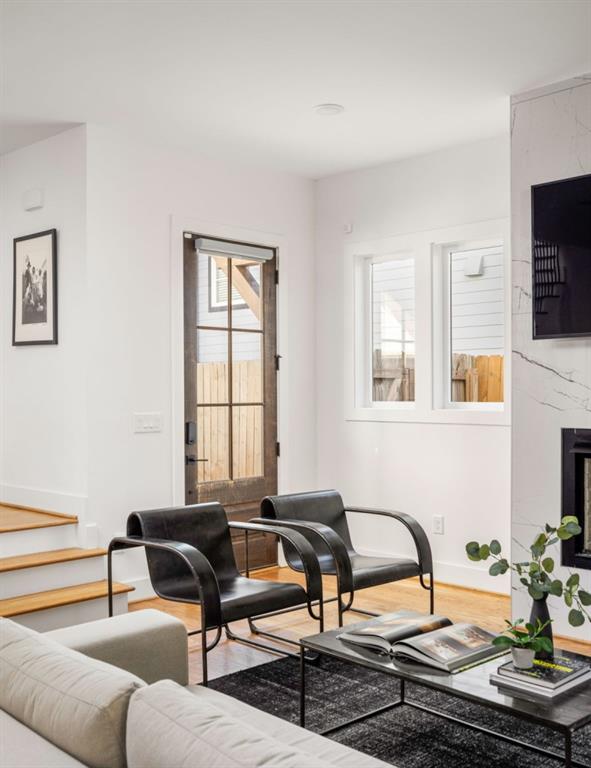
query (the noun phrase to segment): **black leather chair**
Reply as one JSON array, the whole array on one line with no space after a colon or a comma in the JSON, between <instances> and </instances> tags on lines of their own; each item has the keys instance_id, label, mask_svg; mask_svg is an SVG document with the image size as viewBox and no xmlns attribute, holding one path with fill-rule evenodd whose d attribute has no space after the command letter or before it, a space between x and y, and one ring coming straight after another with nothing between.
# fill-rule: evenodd
<instances>
[{"instance_id":1,"label":"black leather chair","mask_svg":"<svg viewBox=\"0 0 591 768\"><path fill-rule=\"evenodd\" d=\"M405 513L375 509L345 506L339 493L333 490L266 497L261 503L261 517L252 521L290 528L303 534L313 547L318 559L322 573L336 576L337 597L324 602L338 601L338 620L341 627L344 612L350 610L367 615L378 615L371 612L353 608L354 595L357 590L418 576L422 587L429 591L429 612L434 613L434 587L432 554L429 542L424 530L414 518ZM413 538L417 553L417 560L398 558L365 556L355 550L352 543L346 513L379 515L387 517L405 526ZM301 571L303 567L302 560L289 542L284 542L284 553L290 568ZM343 597L349 593L347 601L343 603ZM429 582L425 583L425 576L429 576Z\"/></svg>"},{"instance_id":2,"label":"black leather chair","mask_svg":"<svg viewBox=\"0 0 591 768\"><path fill-rule=\"evenodd\" d=\"M218 644L224 627L228 638L280 653L284 651L232 633L228 626L231 622L268 613L307 607L309 614L323 626L322 580L318 563L312 545L297 531L281 527L249 523L229 522L222 506L214 502L184 507L134 512L127 519L127 536L114 538L108 547L109 616L113 611L112 588L112 551L134 547L145 547L151 583L157 595L164 599L201 605L201 628L188 634L201 633L203 673L203 683L207 685L207 654ZM273 582L240 575L236 564L231 539L231 529L264 532L280 537L297 555L298 569L306 575L306 588L297 584ZM216 630L214 639L208 646L206 630ZM283 642L297 643L281 638Z\"/></svg>"}]
</instances>

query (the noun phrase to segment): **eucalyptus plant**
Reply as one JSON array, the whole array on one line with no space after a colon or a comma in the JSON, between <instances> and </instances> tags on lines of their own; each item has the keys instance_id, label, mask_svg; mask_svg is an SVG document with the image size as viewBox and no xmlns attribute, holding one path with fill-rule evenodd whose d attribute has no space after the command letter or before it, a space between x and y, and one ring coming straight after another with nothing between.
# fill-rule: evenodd
<instances>
[{"instance_id":1,"label":"eucalyptus plant","mask_svg":"<svg viewBox=\"0 0 591 768\"><path fill-rule=\"evenodd\" d=\"M582 530L576 516L564 516L557 528L546 523L544 530L536 538L530 547L531 560L513 563L503 556L501 544L497 540L493 540L488 544L481 544L473 540L466 545L466 551L469 559L476 562L487 561L490 557L494 560L489 569L490 576L504 575L509 569L517 574L522 585L527 588L529 595L535 600L542 600L549 595L562 598L569 609L568 620L571 626L577 627L583 625L586 619L591 623L591 613L587 609L591 604L591 594L580 586L580 577L578 573L571 573L564 583L553 575L555 567L554 559L546 554L548 548L560 541L565 541L579 535Z\"/></svg>"}]
</instances>

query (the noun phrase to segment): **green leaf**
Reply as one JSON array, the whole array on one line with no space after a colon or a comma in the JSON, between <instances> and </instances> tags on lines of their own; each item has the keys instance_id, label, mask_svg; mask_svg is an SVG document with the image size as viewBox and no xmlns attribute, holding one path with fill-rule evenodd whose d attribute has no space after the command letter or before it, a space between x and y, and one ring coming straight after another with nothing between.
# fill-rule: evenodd
<instances>
[{"instance_id":1,"label":"green leaf","mask_svg":"<svg viewBox=\"0 0 591 768\"><path fill-rule=\"evenodd\" d=\"M567 540L571 538L571 534L563 527L562 527L557 530L557 535L560 540Z\"/></svg>"},{"instance_id":2,"label":"green leaf","mask_svg":"<svg viewBox=\"0 0 591 768\"><path fill-rule=\"evenodd\" d=\"M480 547L479 543L475 541L470 541L466 546L466 551L468 558L472 561L480 561L480 557L479 553Z\"/></svg>"},{"instance_id":3,"label":"green leaf","mask_svg":"<svg viewBox=\"0 0 591 768\"><path fill-rule=\"evenodd\" d=\"M570 522L573 522L578 524L578 517L573 515L568 515L563 517L561 521L561 525L566 525Z\"/></svg>"},{"instance_id":4,"label":"green leaf","mask_svg":"<svg viewBox=\"0 0 591 768\"><path fill-rule=\"evenodd\" d=\"M557 579L551 582L550 589L550 593L554 596L561 597L563 592L563 586L560 580Z\"/></svg>"},{"instance_id":5,"label":"green leaf","mask_svg":"<svg viewBox=\"0 0 591 768\"><path fill-rule=\"evenodd\" d=\"M542 636L537 637L535 642L540 646L535 651L544 651L548 653L553 653L553 644L549 637Z\"/></svg>"},{"instance_id":6,"label":"green leaf","mask_svg":"<svg viewBox=\"0 0 591 768\"><path fill-rule=\"evenodd\" d=\"M553 572L555 564L553 558L549 557L548 557L543 560L542 561L542 566L546 572L551 573Z\"/></svg>"},{"instance_id":7,"label":"green leaf","mask_svg":"<svg viewBox=\"0 0 591 768\"><path fill-rule=\"evenodd\" d=\"M499 541L497 540L492 540L489 547L490 551L493 555L498 556L501 552L501 545Z\"/></svg>"},{"instance_id":8,"label":"green leaf","mask_svg":"<svg viewBox=\"0 0 591 768\"><path fill-rule=\"evenodd\" d=\"M539 571L539 567L538 563L534 562L531 562L529 568L530 573L536 573Z\"/></svg>"},{"instance_id":9,"label":"green leaf","mask_svg":"<svg viewBox=\"0 0 591 768\"><path fill-rule=\"evenodd\" d=\"M589 593L582 589L579 589L578 594L578 596L583 606L591 606L591 593Z\"/></svg>"},{"instance_id":10,"label":"green leaf","mask_svg":"<svg viewBox=\"0 0 591 768\"><path fill-rule=\"evenodd\" d=\"M507 648L513 645L513 641L508 637L504 635L502 635L495 638L492 642L492 644L498 647L503 648Z\"/></svg>"},{"instance_id":11,"label":"green leaf","mask_svg":"<svg viewBox=\"0 0 591 768\"><path fill-rule=\"evenodd\" d=\"M571 593L569 592L564 592L564 600L568 608L572 607L573 602L573 598Z\"/></svg>"},{"instance_id":12,"label":"green leaf","mask_svg":"<svg viewBox=\"0 0 591 768\"><path fill-rule=\"evenodd\" d=\"M531 584L528 588L528 593L534 600L538 599L542 599L544 597L544 593L537 585Z\"/></svg>"},{"instance_id":13,"label":"green leaf","mask_svg":"<svg viewBox=\"0 0 591 768\"><path fill-rule=\"evenodd\" d=\"M480 546L479 555L481 560L487 560L490 555L490 549L489 545L485 544L484 544Z\"/></svg>"},{"instance_id":14,"label":"green leaf","mask_svg":"<svg viewBox=\"0 0 591 768\"><path fill-rule=\"evenodd\" d=\"M582 529L578 522L569 522L565 527L566 532L570 534L571 536L575 536L579 535L582 531Z\"/></svg>"},{"instance_id":15,"label":"green leaf","mask_svg":"<svg viewBox=\"0 0 591 768\"><path fill-rule=\"evenodd\" d=\"M489 574L492 576L496 576L501 575L507 572L508 568L508 563L503 560L492 563L489 569Z\"/></svg>"},{"instance_id":16,"label":"green leaf","mask_svg":"<svg viewBox=\"0 0 591 768\"><path fill-rule=\"evenodd\" d=\"M568 620L572 627L578 627L582 625L585 621L584 614L580 611L576 609L572 609L568 615Z\"/></svg>"},{"instance_id":17,"label":"green leaf","mask_svg":"<svg viewBox=\"0 0 591 768\"><path fill-rule=\"evenodd\" d=\"M579 586L580 580L580 575L577 573L572 573L569 577L566 582L566 587L572 591L575 588Z\"/></svg>"}]
</instances>

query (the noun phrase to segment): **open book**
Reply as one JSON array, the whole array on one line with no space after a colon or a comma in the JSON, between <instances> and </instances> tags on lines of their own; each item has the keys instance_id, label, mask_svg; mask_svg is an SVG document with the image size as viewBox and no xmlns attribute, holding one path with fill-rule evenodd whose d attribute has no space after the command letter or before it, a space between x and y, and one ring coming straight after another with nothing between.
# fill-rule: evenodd
<instances>
[{"instance_id":1,"label":"open book","mask_svg":"<svg viewBox=\"0 0 591 768\"><path fill-rule=\"evenodd\" d=\"M454 624L446 617L418 613L413 611L401 611L383 616L360 627L340 634L338 638L346 642L380 651L384 653L414 661L449 672L454 673L507 653L492 644L495 635L473 624L462 623Z\"/></svg>"}]
</instances>

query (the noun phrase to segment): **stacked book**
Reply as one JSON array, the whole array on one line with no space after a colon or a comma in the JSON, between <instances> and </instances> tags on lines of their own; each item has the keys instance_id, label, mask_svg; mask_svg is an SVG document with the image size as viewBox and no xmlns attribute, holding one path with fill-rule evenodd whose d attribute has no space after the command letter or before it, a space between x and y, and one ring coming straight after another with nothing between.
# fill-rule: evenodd
<instances>
[{"instance_id":1,"label":"stacked book","mask_svg":"<svg viewBox=\"0 0 591 768\"><path fill-rule=\"evenodd\" d=\"M491 683L498 687L500 692L513 696L519 693L528 694L539 697L545 700L552 700L563 694L574 690L591 682L591 663L587 662L564 655L556 655L552 658L547 660L536 659L532 668L525 670L519 669L511 662L501 665L496 672L491 674L490 679Z\"/></svg>"}]
</instances>

